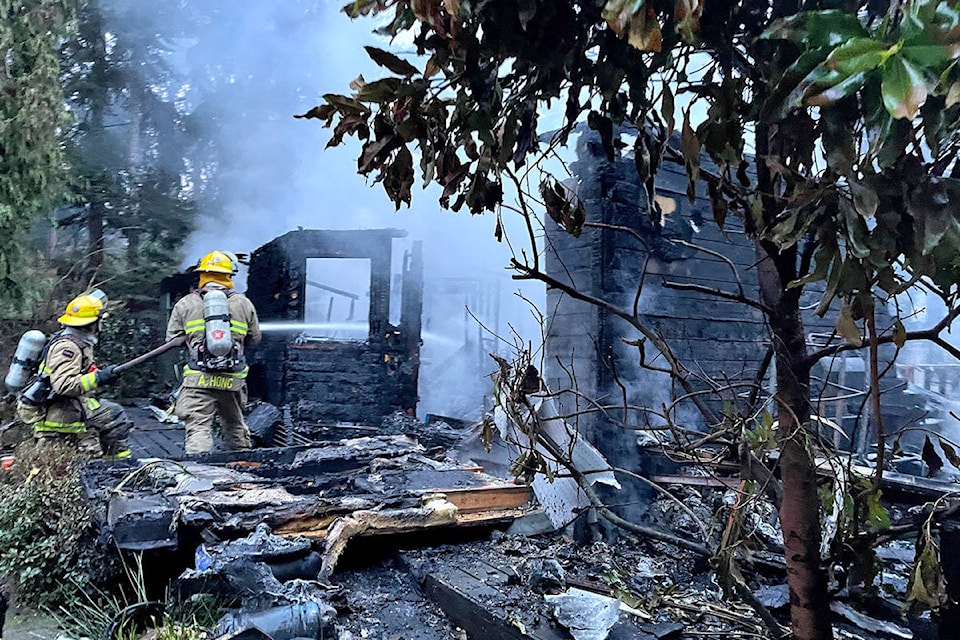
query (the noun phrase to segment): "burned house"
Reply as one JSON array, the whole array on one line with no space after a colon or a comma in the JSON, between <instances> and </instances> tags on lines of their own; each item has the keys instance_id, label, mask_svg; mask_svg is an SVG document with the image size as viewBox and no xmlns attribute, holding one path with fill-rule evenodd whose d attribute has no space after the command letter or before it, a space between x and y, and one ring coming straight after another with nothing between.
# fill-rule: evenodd
<instances>
[{"instance_id":1,"label":"burned house","mask_svg":"<svg viewBox=\"0 0 960 640\"><path fill-rule=\"evenodd\" d=\"M250 261L247 295L257 307L265 338L251 360L250 393L278 406L286 406L295 425L345 422L378 426L384 418L398 411L413 415L417 404L422 296L422 260L419 242L402 258L399 309L390 302L394 239L405 237L406 231L393 229L332 231L298 230L282 235L254 251Z\"/></svg>"},{"instance_id":2,"label":"burned house","mask_svg":"<svg viewBox=\"0 0 960 640\"><path fill-rule=\"evenodd\" d=\"M661 211L658 225L648 213L646 188L639 181L631 154L609 162L597 133L587 131L579 139L574 172L588 222L600 223L601 227L586 227L578 239L556 226L547 225L546 268L550 276L629 311L636 306L640 320L667 339L679 359L701 377L723 381L725 385L753 383L767 351L770 336L760 309L705 293L697 287L757 297L756 253L739 220L730 215L721 229L716 223L706 191L701 185L692 204L687 197L687 178L683 166L662 163L656 177L656 199ZM672 382L668 376L637 364L643 357L648 365L664 368L654 346L624 343L639 338L635 330L614 314L572 298L555 289L547 292L547 308L551 313L546 333L545 372L548 386L557 391L575 386L578 394L563 394L564 413L578 416L580 432L597 444L614 466L637 467L637 436L615 424L618 419L640 426L664 424L655 413L671 403ZM817 410L843 427L847 436L841 447L851 447L867 429L866 420L858 418L868 382L861 357L852 354L837 364L825 363L813 371L815 394L824 401ZM835 336L835 316L829 313L822 319L809 310L803 317L811 348L821 347ZM800 305L812 310L823 289L808 285ZM899 428L911 410L893 402L890 424ZM692 408L676 417L686 426L701 426L703 418ZM710 394L710 401L719 409L740 390L728 388L727 392ZM881 388L888 392L905 386L891 375ZM881 351L881 358L888 362L894 353L888 348ZM771 368L762 383L770 385ZM606 408L598 412L593 402Z\"/></svg>"}]
</instances>

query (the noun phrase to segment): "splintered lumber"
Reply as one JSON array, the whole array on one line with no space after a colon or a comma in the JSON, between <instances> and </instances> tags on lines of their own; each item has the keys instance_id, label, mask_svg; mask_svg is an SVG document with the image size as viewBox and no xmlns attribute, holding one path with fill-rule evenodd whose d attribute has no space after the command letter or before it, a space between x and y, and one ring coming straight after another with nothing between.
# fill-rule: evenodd
<instances>
[{"instance_id":1,"label":"splintered lumber","mask_svg":"<svg viewBox=\"0 0 960 640\"><path fill-rule=\"evenodd\" d=\"M443 522L444 526L463 527L509 523L523 513L523 509L530 501L530 489L525 486L503 485L450 490L439 488L425 495L440 495L455 507L454 517L448 522ZM285 537L302 536L315 539L324 539L329 535L328 529L337 518L357 512L350 509L349 504L341 503L322 516L312 513L292 514L273 529L274 534ZM386 523L366 528L357 535L366 536L385 535L404 532L405 527L390 527Z\"/></svg>"},{"instance_id":2,"label":"splintered lumber","mask_svg":"<svg viewBox=\"0 0 960 640\"><path fill-rule=\"evenodd\" d=\"M472 514L507 510L520 508L529 503L530 497L530 487L519 485L498 485L496 486L485 486L466 489L441 489L447 500L457 507L458 515Z\"/></svg>"},{"instance_id":3,"label":"splintered lumber","mask_svg":"<svg viewBox=\"0 0 960 640\"><path fill-rule=\"evenodd\" d=\"M105 505L102 525L123 550L176 546L181 530L232 536L252 532L260 522L269 525L277 535L323 539L338 519L353 517L351 533L344 537L383 535L436 526L467 527L507 524L520 515L531 497L529 488L498 480L480 473L422 457L423 449L416 441L405 437L385 436L352 439L316 446L215 454L184 462L140 461L140 467L89 466L83 482L92 501ZM405 514L416 514L428 496L439 495L451 508L445 518L400 518ZM396 521L362 514L369 512L398 515Z\"/></svg>"},{"instance_id":4,"label":"splintered lumber","mask_svg":"<svg viewBox=\"0 0 960 640\"><path fill-rule=\"evenodd\" d=\"M397 532L426 529L456 523L457 508L440 494L424 497L423 506L407 509L375 510L363 510L354 512L337 520L330 528L326 540L319 580L327 581L332 574L349 540L368 531L375 530Z\"/></svg>"}]
</instances>

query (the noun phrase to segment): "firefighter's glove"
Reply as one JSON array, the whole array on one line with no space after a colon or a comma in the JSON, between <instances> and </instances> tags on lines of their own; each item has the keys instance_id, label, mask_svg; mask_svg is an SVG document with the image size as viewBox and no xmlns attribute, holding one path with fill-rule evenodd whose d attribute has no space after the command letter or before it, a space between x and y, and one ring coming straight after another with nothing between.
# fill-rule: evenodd
<instances>
[{"instance_id":1,"label":"firefighter's glove","mask_svg":"<svg viewBox=\"0 0 960 640\"><path fill-rule=\"evenodd\" d=\"M100 387L112 384L118 379L121 372L117 370L117 365L108 365L97 369L95 373L96 379L96 386Z\"/></svg>"}]
</instances>

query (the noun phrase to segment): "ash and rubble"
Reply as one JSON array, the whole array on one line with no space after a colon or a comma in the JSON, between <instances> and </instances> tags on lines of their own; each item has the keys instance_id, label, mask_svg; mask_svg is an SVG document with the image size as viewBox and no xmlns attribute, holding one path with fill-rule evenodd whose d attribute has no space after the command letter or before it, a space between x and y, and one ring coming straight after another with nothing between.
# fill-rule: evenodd
<instances>
[{"instance_id":1,"label":"ash and rubble","mask_svg":"<svg viewBox=\"0 0 960 640\"><path fill-rule=\"evenodd\" d=\"M276 640L300 636L354 638L369 637L448 638L464 634L457 626L472 624L465 602L450 602L449 574L465 569L468 558L485 558L489 573L476 571L474 589L503 595L504 600L486 599L471 593L465 598L511 629L534 628L535 621L563 637L563 609L547 600L567 590L567 580L581 580L588 588L575 587L612 603L610 587L592 584L605 570L642 564L635 559L614 560L616 547L593 547L588 554L607 563L576 568L578 548L568 533L556 533L546 518L537 516L528 487L478 472L474 460L449 458L440 442L456 443L454 426L436 422L433 443L427 448L408 432L422 432L425 426L398 414L383 425L397 433L300 446L192 456L181 460L143 459L132 463L92 461L84 471L84 485L97 508L102 528L121 549L189 559L182 572L172 577L171 599L184 602L205 593L228 599L236 607L216 628L220 634L233 634L252 624ZM668 566L656 575L688 575ZM473 428L460 431L460 439L471 440ZM502 531L512 526L535 537ZM627 622L637 614L616 614ZM530 581L518 579L524 574L540 577ZM540 612L529 620L524 612Z\"/></svg>"},{"instance_id":2,"label":"ash and rubble","mask_svg":"<svg viewBox=\"0 0 960 640\"><path fill-rule=\"evenodd\" d=\"M165 459L90 463L83 477L90 496L99 507L100 526L122 549L160 555L170 573L170 607L207 593L228 599L233 609L222 618L215 635L234 635L254 626L273 640L301 637L427 640L457 638L672 638L766 633L754 610L725 594L708 560L667 544L601 526L582 509L568 525L555 528L536 495L511 477L477 472L509 467L510 447L495 439L489 452L482 446L481 425L436 421L429 425L397 413L380 424L389 434L296 446ZM913 539L892 539L876 548L881 566L872 585L855 589L834 583L837 638L937 638L931 616L905 616L902 611L915 554ZM737 502L736 492L700 465L680 465L646 506L645 524L715 548ZM749 590L785 625L789 600L776 510L770 501L757 496L739 509L746 532L740 562ZM891 480L904 482L899 495L890 484L885 489L896 501L888 507L893 526L915 521L920 504L950 487L943 482L891 474ZM318 581L334 522L361 512L386 518L347 540L326 581ZM421 509L439 494L465 508L470 519L432 523ZM143 408L136 412L140 438L175 427L154 421ZM498 495L491 504L469 506L479 495ZM283 409L258 407L261 412L282 419Z\"/></svg>"},{"instance_id":3,"label":"ash and rubble","mask_svg":"<svg viewBox=\"0 0 960 640\"><path fill-rule=\"evenodd\" d=\"M541 509L542 493L561 486L543 482L536 493L512 478L481 473L477 468L509 467L510 446L492 448L508 458L479 465L471 453L497 457L478 444L480 427L435 422L431 439L427 425L398 413L381 425L393 433L289 447L202 455L176 461L142 459L134 463L90 463L84 476L90 498L98 504L102 527L119 547L181 559L181 571L172 576L171 605L205 594L226 597L234 607L217 626L217 635L234 635L253 626L275 640L298 637L439 639L444 638L680 638L685 634L765 633L755 611L725 595L708 560L671 545L602 526L580 504L570 522L558 528ZM874 586L879 596L837 590L838 637L935 637L930 618L898 619L912 562L912 544L894 539L878 549L883 568ZM738 500L728 486L710 486L701 467L682 468L647 505L644 524L715 547ZM785 624L788 601L780 535L774 505L759 497L740 507L746 533L741 567L752 593ZM895 523L912 518L907 507L890 510Z\"/></svg>"}]
</instances>

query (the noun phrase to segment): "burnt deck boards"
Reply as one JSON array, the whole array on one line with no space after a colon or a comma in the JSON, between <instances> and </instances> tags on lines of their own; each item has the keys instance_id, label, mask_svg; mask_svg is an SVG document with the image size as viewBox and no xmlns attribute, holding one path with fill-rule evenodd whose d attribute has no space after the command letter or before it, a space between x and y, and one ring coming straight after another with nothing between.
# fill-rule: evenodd
<instances>
[{"instance_id":1,"label":"burnt deck boards","mask_svg":"<svg viewBox=\"0 0 960 640\"><path fill-rule=\"evenodd\" d=\"M474 470L431 459L415 440L402 436L382 436L306 446L204 454L179 461L168 460L115 462L93 461L82 476L88 498L101 507L102 523L120 548L137 550L176 547L185 532L191 540L202 533L231 538L251 532L261 523L267 523L277 534L322 539L335 519L358 512L384 510L415 512L431 495L442 494L456 509L456 519L447 525L457 527L506 525L523 512L530 498L529 488L498 480ZM398 532L386 527L361 534L382 536ZM412 526L405 522L403 530L409 532Z\"/></svg>"}]
</instances>

